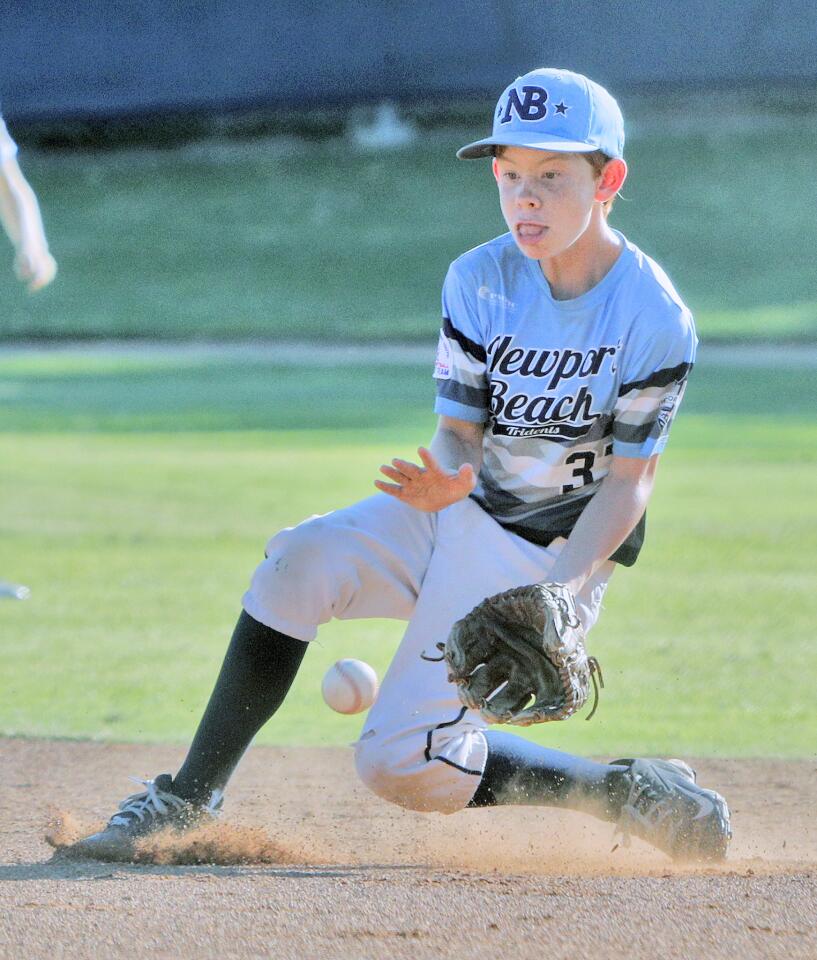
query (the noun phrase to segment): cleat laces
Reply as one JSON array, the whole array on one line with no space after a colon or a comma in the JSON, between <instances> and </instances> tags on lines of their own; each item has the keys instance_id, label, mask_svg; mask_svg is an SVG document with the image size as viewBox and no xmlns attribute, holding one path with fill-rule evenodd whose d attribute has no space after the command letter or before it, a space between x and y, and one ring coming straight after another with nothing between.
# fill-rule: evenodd
<instances>
[{"instance_id":1,"label":"cleat laces","mask_svg":"<svg viewBox=\"0 0 817 960\"><path fill-rule=\"evenodd\" d=\"M142 785L148 788L143 792L131 795L119 804L119 811L109 820L109 826L128 826L134 816L140 823L148 819L152 819L172 813L181 811L189 806L185 800L171 793L159 789L154 780L147 780L135 777L129 777L134 782Z\"/></svg>"},{"instance_id":2,"label":"cleat laces","mask_svg":"<svg viewBox=\"0 0 817 960\"><path fill-rule=\"evenodd\" d=\"M648 834L661 836L664 844L674 847L679 834L683 832L683 824L675 820L674 816L678 811L672 789L661 789L636 772L632 777L632 781L626 802L622 806L620 817L616 825L616 832L621 838L620 845L625 848L630 848L633 833L638 834L637 826L641 826Z\"/></svg>"},{"instance_id":3,"label":"cleat laces","mask_svg":"<svg viewBox=\"0 0 817 960\"><path fill-rule=\"evenodd\" d=\"M667 830L667 839L671 842L678 827L666 822L675 813L675 805L671 796L657 790L645 779L635 774L626 803L622 806L622 815L618 825L622 838L622 845L629 847L633 825L639 823L652 830Z\"/></svg>"},{"instance_id":4,"label":"cleat laces","mask_svg":"<svg viewBox=\"0 0 817 960\"><path fill-rule=\"evenodd\" d=\"M688 780L692 786L696 783L695 771L682 761L668 761L676 768L682 779L677 779L652 765L652 777L630 767L631 785L617 825L617 832L621 837L621 845L629 848L633 832L638 836L640 827L644 838L657 843L669 851L674 850L681 841L691 839L692 822L689 811L684 810L684 790L682 780Z\"/></svg>"}]
</instances>

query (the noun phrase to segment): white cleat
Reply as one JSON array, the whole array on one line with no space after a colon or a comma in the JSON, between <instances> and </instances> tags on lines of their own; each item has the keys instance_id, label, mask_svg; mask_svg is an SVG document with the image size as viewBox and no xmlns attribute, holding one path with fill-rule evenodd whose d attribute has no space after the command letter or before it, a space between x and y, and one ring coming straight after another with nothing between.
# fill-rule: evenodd
<instances>
[{"instance_id":1,"label":"white cleat","mask_svg":"<svg viewBox=\"0 0 817 960\"><path fill-rule=\"evenodd\" d=\"M635 835L659 848L675 860L717 861L725 858L731 835L729 808L725 800L718 792L697 786L695 771L682 760L638 759L613 760L613 765L625 765L628 769L623 773L628 791L618 823L626 842L630 835Z\"/></svg>"}]
</instances>

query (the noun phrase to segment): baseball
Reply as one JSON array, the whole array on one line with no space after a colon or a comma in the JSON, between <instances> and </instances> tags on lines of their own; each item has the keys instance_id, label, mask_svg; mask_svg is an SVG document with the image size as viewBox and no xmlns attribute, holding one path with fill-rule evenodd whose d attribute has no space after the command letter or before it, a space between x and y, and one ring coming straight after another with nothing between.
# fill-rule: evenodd
<instances>
[{"instance_id":1,"label":"baseball","mask_svg":"<svg viewBox=\"0 0 817 960\"><path fill-rule=\"evenodd\" d=\"M337 712L344 714L356 714L369 708L375 701L379 687L377 675L371 665L356 659L342 659L337 661L327 670L322 683L322 694L327 705Z\"/></svg>"}]
</instances>

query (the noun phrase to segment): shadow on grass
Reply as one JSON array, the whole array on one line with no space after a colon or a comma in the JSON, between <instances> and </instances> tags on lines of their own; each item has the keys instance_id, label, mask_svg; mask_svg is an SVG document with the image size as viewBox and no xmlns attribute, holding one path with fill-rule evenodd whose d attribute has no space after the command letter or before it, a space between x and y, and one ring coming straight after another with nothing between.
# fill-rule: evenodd
<instances>
[{"instance_id":1,"label":"shadow on grass","mask_svg":"<svg viewBox=\"0 0 817 960\"><path fill-rule=\"evenodd\" d=\"M339 366L282 365L267 361L228 361L204 359L175 367L166 360L142 361L137 367L116 369L109 361L87 358L73 370L60 366L59 358L46 356L29 366L0 361L0 432L112 432L326 431L339 433L379 430L431 431L434 421L434 384L427 364ZM684 414L731 416L810 417L817 413L817 392L813 388L813 371L808 369L742 368L707 364L704 358L695 369L684 404Z\"/></svg>"},{"instance_id":2,"label":"shadow on grass","mask_svg":"<svg viewBox=\"0 0 817 960\"><path fill-rule=\"evenodd\" d=\"M81 371L48 376L36 373L5 373L0 364L0 431L49 432L97 431L110 432L280 430L351 430L405 425L433 417L434 388L429 366L332 368L301 366L296 367L248 362L230 363L204 361L175 369L166 364L148 365L139 370L95 371L91 366Z\"/></svg>"}]
</instances>

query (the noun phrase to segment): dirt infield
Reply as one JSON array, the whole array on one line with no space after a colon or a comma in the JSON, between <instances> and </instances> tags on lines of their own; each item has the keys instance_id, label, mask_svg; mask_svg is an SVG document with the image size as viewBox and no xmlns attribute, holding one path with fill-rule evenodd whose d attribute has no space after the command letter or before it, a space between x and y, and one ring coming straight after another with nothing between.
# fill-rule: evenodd
<instances>
[{"instance_id":1,"label":"dirt infield","mask_svg":"<svg viewBox=\"0 0 817 960\"><path fill-rule=\"evenodd\" d=\"M735 837L731 857L724 866L705 870L681 869L640 843L614 849L613 829L583 816L538 808L506 808L465 812L449 817L412 814L381 802L356 781L350 750L253 748L231 787L221 829L205 856L228 861L256 855L262 864L180 866L160 861L178 859L179 850L154 848L146 865L75 862L55 853L45 840L50 820L62 816L62 835L102 821L130 789L125 775L152 775L178 766L181 748L0 739L0 958L152 956L166 958L462 958L492 955L522 960L680 958L816 958L817 946L817 763L721 760L697 763L702 778L728 795L733 809Z\"/></svg>"}]
</instances>

